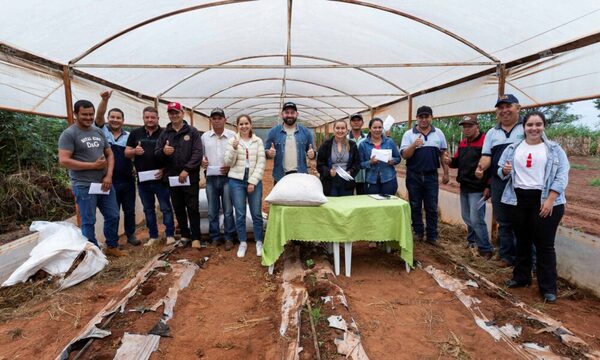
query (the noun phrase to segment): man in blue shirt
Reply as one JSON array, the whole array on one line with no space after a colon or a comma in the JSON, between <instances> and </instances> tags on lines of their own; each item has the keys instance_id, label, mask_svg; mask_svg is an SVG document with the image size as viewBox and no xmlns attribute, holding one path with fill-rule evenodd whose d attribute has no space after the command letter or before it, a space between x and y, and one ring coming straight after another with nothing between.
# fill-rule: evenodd
<instances>
[{"instance_id":1,"label":"man in blue shirt","mask_svg":"<svg viewBox=\"0 0 600 360\"><path fill-rule=\"evenodd\" d=\"M437 242L438 232L437 226L438 222L438 197L439 193L438 170L441 164L443 171L443 183L447 184L449 180L449 173L448 166L440 160L447 150L447 143L443 133L431 125L433 118L432 109L428 106L421 106L417 111L417 125L406 131L403 136L400 151L403 158L407 159L406 183L411 209L411 217L414 236L417 241L422 241L425 234L422 217L422 208L424 204L426 216L426 241L432 245L439 246Z\"/></svg>"},{"instance_id":2,"label":"man in blue shirt","mask_svg":"<svg viewBox=\"0 0 600 360\"><path fill-rule=\"evenodd\" d=\"M316 155L312 132L305 127L297 123L298 113L296 104L292 102L286 102L282 108L281 116L283 120L283 124L279 124L270 129L264 144L267 158L274 159L273 174L274 182L277 183L283 176L293 173L308 173L308 169L306 157L312 160Z\"/></svg>"},{"instance_id":3,"label":"man in blue shirt","mask_svg":"<svg viewBox=\"0 0 600 360\"><path fill-rule=\"evenodd\" d=\"M111 147L115 160L113 175L113 185L115 190L118 206L123 210L124 218L124 228L128 243L135 246L142 244L135 236L135 179L133 171L133 164L131 160L124 155L129 133L122 128L124 123L124 112L116 107L108 111L108 123L104 116L106 112L108 101L113 91L106 91L101 93L101 101L96 112L95 125L102 129L107 140Z\"/></svg>"},{"instance_id":4,"label":"man in blue shirt","mask_svg":"<svg viewBox=\"0 0 600 360\"><path fill-rule=\"evenodd\" d=\"M483 178L484 172L491 171L491 196L494 216L499 226L498 231L499 253L502 264L502 266L512 266L514 262L516 242L509 218L510 206L502 203L501 199L507 180L502 180L498 175L498 162L505 148L513 142L523 139L523 126L521 126L519 111L520 111L520 105L518 100L513 94L507 94L499 97L495 106L496 107L497 125L489 130L486 135L482 150L482 155L475 173L478 178Z\"/></svg>"}]
</instances>

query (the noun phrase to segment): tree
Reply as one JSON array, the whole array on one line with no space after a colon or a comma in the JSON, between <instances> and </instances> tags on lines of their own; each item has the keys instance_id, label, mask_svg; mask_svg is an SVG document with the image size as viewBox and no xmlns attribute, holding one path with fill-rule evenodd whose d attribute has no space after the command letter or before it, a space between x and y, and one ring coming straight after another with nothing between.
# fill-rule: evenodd
<instances>
[{"instance_id":1,"label":"tree","mask_svg":"<svg viewBox=\"0 0 600 360\"><path fill-rule=\"evenodd\" d=\"M596 109L600 110L600 98L598 98L593 101L594 103L594 107L595 105ZM600 114L597 116L600 117Z\"/></svg>"},{"instance_id":2,"label":"tree","mask_svg":"<svg viewBox=\"0 0 600 360\"><path fill-rule=\"evenodd\" d=\"M526 109L525 112L536 110L541 112L545 115L548 127L554 124L569 124L581 118L581 115L573 114L569 114L570 103L563 104L537 107Z\"/></svg>"}]
</instances>

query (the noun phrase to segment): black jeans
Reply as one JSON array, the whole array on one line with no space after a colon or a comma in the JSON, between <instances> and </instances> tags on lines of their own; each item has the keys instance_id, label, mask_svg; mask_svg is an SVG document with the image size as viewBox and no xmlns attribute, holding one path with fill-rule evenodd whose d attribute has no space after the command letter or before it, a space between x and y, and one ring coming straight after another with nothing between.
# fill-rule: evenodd
<instances>
[{"instance_id":1,"label":"black jeans","mask_svg":"<svg viewBox=\"0 0 600 360\"><path fill-rule=\"evenodd\" d=\"M179 225L182 237L194 240L201 240L199 205L199 187L197 182L192 182L190 186L172 187L170 189L170 193L174 211ZM189 221L189 228L188 225L188 219Z\"/></svg>"},{"instance_id":2,"label":"black jeans","mask_svg":"<svg viewBox=\"0 0 600 360\"><path fill-rule=\"evenodd\" d=\"M415 235L419 236L423 236L425 232L422 215L422 208L425 207L426 221L426 237L428 241L437 241L438 235L438 203L439 187L437 170L428 172L422 173L407 171L406 176L406 187L408 192L411 211L412 228Z\"/></svg>"},{"instance_id":3,"label":"black jeans","mask_svg":"<svg viewBox=\"0 0 600 360\"><path fill-rule=\"evenodd\" d=\"M556 255L554 245L557 228L564 213L564 205L557 205L553 207L552 214L544 218L539 217L541 202L541 190L532 190L514 189L517 196L517 205L510 207L510 219L516 238L516 253L515 266L513 272L513 280L520 282L530 282L532 277L532 244L536 246L537 258L536 264L538 285L541 294L551 293L557 294L557 286Z\"/></svg>"}]
</instances>

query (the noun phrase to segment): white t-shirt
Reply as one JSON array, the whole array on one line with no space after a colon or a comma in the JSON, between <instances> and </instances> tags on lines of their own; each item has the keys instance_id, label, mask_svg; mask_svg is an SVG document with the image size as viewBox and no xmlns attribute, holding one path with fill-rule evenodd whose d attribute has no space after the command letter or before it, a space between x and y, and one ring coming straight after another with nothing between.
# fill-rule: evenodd
<instances>
[{"instance_id":1,"label":"white t-shirt","mask_svg":"<svg viewBox=\"0 0 600 360\"><path fill-rule=\"evenodd\" d=\"M536 145L530 145L523 141L515 150L514 164L513 165L515 172L515 180L514 187L522 189L532 189L541 190L544 186L545 167L548 159L546 147L543 142Z\"/></svg>"},{"instance_id":2,"label":"white t-shirt","mask_svg":"<svg viewBox=\"0 0 600 360\"><path fill-rule=\"evenodd\" d=\"M298 167L297 150L297 146L295 136L296 126L292 129L287 129L284 125L284 130L286 133L285 151L284 166L284 171L286 172L293 171L297 171Z\"/></svg>"}]
</instances>

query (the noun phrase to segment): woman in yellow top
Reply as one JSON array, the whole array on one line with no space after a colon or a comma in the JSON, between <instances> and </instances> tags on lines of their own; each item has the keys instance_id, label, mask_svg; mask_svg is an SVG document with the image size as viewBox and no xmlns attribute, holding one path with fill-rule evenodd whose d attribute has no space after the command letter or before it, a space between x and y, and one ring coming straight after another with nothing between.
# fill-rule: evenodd
<instances>
[{"instance_id":1,"label":"woman in yellow top","mask_svg":"<svg viewBox=\"0 0 600 360\"><path fill-rule=\"evenodd\" d=\"M237 119L238 134L229 140L225 156L225 164L230 167L228 175L230 194L235 211L237 235L240 243L237 253L237 257L244 257L247 249L246 218L246 203L248 203L253 223L253 230L256 243L256 255L261 257L262 251L263 230L262 207L262 181L265 165L265 154L263 142L260 138L253 134L251 118L247 115L240 115Z\"/></svg>"}]
</instances>

